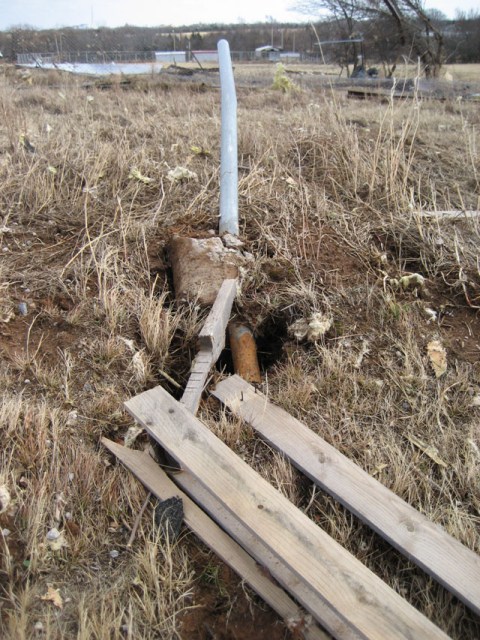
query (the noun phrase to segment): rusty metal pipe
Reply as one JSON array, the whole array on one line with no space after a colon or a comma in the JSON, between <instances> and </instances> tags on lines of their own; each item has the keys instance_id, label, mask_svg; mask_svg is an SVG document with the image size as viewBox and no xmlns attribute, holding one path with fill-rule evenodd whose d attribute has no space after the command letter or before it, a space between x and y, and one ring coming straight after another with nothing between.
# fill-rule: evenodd
<instances>
[{"instance_id":1,"label":"rusty metal pipe","mask_svg":"<svg viewBox=\"0 0 480 640\"><path fill-rule=\"evenodd\" d=\"M256 343L251 330L245 325L238 323L230 323L228 328L229 332L230 345L232 354L235 373L236 373L248 382L261 384L262 380L257 355Z\"/></svg>"}]
</instances>

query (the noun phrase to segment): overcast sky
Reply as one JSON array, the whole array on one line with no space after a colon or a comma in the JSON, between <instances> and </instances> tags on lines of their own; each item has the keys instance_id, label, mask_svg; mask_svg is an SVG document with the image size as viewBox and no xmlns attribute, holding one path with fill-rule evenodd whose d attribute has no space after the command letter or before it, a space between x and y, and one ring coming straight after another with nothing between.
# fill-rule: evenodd
<instances>
[{"instance_id":1,"label":"overcast sky","mask_svg":"<svg viewBox=\"0 0 480 640\"><path fill-rule=\"evenodd\" d=\"M272 20L279 21L297 21L306 20L306 16L288 10L295 5L295 0L209 0L209 2L196 0L97 0L93 2L89 0L0 0L0 30L4 30L14 25L30 25L40 28L83 25L96 27L101 26L115 27L127 24L143 26L166 25L170 24L174 26L198 23L230 23L243 21L247 22ZM480 0L426 0L425 7L439 9L449 17L454 18L456 8L467 11L480 8Z\"/></svg>"}]
</instances>

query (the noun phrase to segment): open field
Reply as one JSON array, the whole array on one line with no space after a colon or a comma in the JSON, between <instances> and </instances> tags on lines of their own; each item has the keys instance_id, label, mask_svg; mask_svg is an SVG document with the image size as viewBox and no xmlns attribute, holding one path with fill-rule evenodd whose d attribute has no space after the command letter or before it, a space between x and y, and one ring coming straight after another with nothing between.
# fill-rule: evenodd
<instances>
[{"instance_id":1,"label":"open field","mask_svg":"<svg viewBox=\"0 0 480 640\"><path fill-rule=\"evenodd\" d=\"M446 77L453 81L480 83L480 64L473 64L446 64L442 66L439 77L440 81ZM342 74L342 77L346 77L346 69L342 70L340 66L335 64L306 64L301 63L290 63L286 66L294 72L298 71L307 74L323 74L334 77ZM273 63L256 63L250 65L246 64L236 64L236 74L240 79L243 74L248 74L249 71L253 72L262 70L267 71L272 69ZM397 78L412 78L418 73L418 69L416 65L398 63L394 73ZM372 63L369 61L367 66L375 66L378 70L380 77L384 74L384 70L380 64ZM352 69L352 65L350 65L350 72Z\"/></svg>"},{"instance_id":2,"label":"open field","mask_svg":"<svg viewBox=\"0 0 480 640\"><path fill-rule=\"evenodd\" d=\"M3 65L0 80L0 288L0 376L3 398L0 414L0 636L4 638L89 638L279 639L292 637L282 621L186 530L171 548L160 538L153 523L153 503L147 507L130 549L127 543L146 494L142 486L102 448L101 436L123 442L132 421L123 409L123 401L158 384L178 398L187 380L197 334L207 313L194 302L176 303L166 245L173 234L201 237L218 228L220 129L219 90L200 81L165 77L99 86L55 72L23 72ZM238 90L240 235L253 259L244 273L234 313L254 328L268 396L469 548L480 554L480 219L441 220L421 217L420 212L480 208L479 109L468 101L347 101L346 92L319 87L286 92L243 86ZM457 639L480 637L480 620L462 604L301 475L254 436L253 429L222 411L214 399L206 396L198 414L211 429L319 525L449 635ZM288 327L318 311L333 319L332 329L315 343L294 339ZM447 351L447 370L436 378L426 346L437 339ZM168 172L181 165L197 175L182 182L168 180ZM228 351L213 376L212 385L231 369ZM235 69L240 83L256 71L247 65ZM400 278L412 274L421 275L411 287L399 285ZM261 82L273 80L274 66L264 66ZM133 447L148 448L148 436L140 433Z\"/></svg>"},{"instance_id":3,"label":"open field","mask_svg":"<svg viewBox=\"0 0 480 640\"><path fill-rule=\"evenodd\" d=\"M445 75L450 80L462 82L480 83L480 64L470 63L472 64L444 64L440 72L439 80L445 79ZM284 66L293 72L298 72L308 74L322 74L335 77L341 75L346 77L346 70L335 64L308 64L300 62L290 62ZM255 62L250 64L234 63L236 76L240 81L244 75L267 73L272 74L276 63L268 62ZM413 78L418 72L418 67L413 64L406 64L398 63L394 73L397 78ZM198 64L194 62L184 63L178 66L193 69L198 69ZM210 62L206 63L202 62L202 67L206 69L218 68L218 65ZM384 71L382 65L369 62L368 66L376 66L381 78ZM353 66L350 65L350 72Z\"/></svg>"}]
</instances>

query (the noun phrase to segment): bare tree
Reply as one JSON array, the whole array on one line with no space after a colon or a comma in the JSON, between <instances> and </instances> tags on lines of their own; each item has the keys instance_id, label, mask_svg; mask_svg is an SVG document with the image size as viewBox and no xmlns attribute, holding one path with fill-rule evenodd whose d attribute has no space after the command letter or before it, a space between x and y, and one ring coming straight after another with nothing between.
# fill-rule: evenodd
<instances>
[{"instance_id":1,"label":"bare tree","mask_svg":"<svg viewBox=\"0 0 480 640\"><path fill-rule=\"evenodd\" d=\"M391 14L397 20L399 33L406 39L405 44L409 44L420 59L427 77L437 76L442 65L444 41L443 35L439 28L425 11L421 0L383 0Z\"/></svg>"},{"instance_id":2,"label":"bare tree","mask_svg":"<svg viewBox=\"0 0 480 640\"><path fill-rule=\"evenodd\" d=\"M455 19L450 29L447 33L447 45L450 51L450 58L455 61L460 61L469 63L480 61L480 10L467 12L457 10Z\"/></svg>"},{"instance_id":3,"label":"bare tree","mask_svg":"<svg viewBox=\"0 0 480 640\"><path fill-rule=\"evenodd\" d=\"M423 7L422 0L300 0L295 9L308 14L322 14L338 20L343 19L353 33L355 24L372 22L383 29L393 26L396 34L397 44L405 51L411 51L420 59L426 76L437 76L442 64L444 42L443 36L437 21L431 19Z\"/></svg>"}]
</instances>

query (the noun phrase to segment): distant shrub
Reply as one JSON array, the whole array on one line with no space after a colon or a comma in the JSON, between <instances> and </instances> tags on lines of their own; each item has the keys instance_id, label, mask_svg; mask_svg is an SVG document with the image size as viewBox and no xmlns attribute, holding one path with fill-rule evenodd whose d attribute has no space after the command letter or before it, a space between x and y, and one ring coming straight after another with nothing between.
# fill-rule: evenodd
<instances>
[{"instance_id":1,"label":"distant shrub","mask_svg":"<svg viewBox=\"0 0 480 640\"><path fill-rule=\"evenodd\" d=\"M281 63L277 63L272 88L278 90L280 90L286 93L294 91L299 91L297 86L287 75L285 66Z\"/></svg>"}]
</instances>

